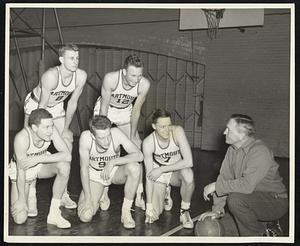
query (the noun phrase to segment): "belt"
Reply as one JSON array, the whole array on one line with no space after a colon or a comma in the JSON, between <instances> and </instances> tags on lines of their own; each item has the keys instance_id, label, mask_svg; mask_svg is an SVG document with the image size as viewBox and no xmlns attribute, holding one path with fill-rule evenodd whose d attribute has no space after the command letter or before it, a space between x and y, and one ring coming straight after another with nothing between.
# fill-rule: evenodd
<instances>
[{"instance_id":1,"label":"belt","mask_svg":"<svg viewBox=\"0 0 300 246\"><path fill-rule=\"evenodd\" d=\"M283 193L275 193L274 197L277 199L279 198L283 199L287 199L288 198L288 194L285 192Z\"/></svg>"}]
</instances>

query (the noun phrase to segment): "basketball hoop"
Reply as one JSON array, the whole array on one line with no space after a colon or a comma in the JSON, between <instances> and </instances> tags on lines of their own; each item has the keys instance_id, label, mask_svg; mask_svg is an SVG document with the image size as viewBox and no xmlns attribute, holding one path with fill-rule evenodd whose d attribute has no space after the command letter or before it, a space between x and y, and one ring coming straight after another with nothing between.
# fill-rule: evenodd
<instances>
[{"instance_id":1,"label":"basketball hoop","mask_svg":"<svg viewBox=\"0 0 300 246\"><path fill-rule=\"evenodd\" d=\"M210 39L212 39L216 38L217 33L219 26L220 19L222 19L225 11L225 9L202 9L205 15L207 22L208 27L207 32L208 35Z\"/></svg>"}]
</instances>

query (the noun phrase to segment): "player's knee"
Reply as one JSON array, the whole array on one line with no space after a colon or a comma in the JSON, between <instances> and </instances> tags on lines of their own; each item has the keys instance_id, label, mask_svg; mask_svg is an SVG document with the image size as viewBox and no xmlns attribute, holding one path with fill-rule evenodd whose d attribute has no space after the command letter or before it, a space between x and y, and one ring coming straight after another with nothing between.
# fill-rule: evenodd
<instances>
[{"instance_id":1,"label":"player's knee","mask_svg":"<svg viewBox=\"0 0 300 246\"><path fill-rule=\"evenodd\" d=\"M59 162L57 166L58 172L57 174L62 177L68 178L70 173L70 163L68 162L61 162L60 164Z\"/></svg>"},{"instance_id":2,"label":"player's knee","mask_svg":"<svg viewBox=\"0 0 300 246\"><path fill-rule=\"evenodd\" d=\"M226 202L230 211L234 211L238 209L236 208L243 206L244 202L244 198L243 200L244 194L235 192L231 193L230 192L227 198Z\"/></svg>"},{"instance_id":3,"label":"player's knee","mask_svg":"<svg viewBox=\"0 0 300 246\"><path fill-rule=\"evenodd\" d=\"M140 164L138 163L130 163L126 165L126 170L128 174L129 175L135 177L139 177L141 171L140 166Z\"/></svg>"},{"instance_id":4,"label":"player's knee","mask_svg":"<svg viewBox=\"0 0 300 246\"><path fill-rule=\"evenodd\" d=\"M182 169L180 173L183 181L184 182L187 184L191 184L190 185L194 184L194 174L191 168L184 168L186 169Z\"/></svg>"},{"instance_id":5,"label":"player's knee","mask_svg":"<svg viewBox=\"0 0 300 246\"><path fill-rule=\"evenodd\" d=\"M93 210L91 209L82 209L82 211L78 214L79 218L81 221L86 223L91 221L93 217L94 213L93 215Z\"/></svg>"},{"instance_id":6,"label":"player's knee","mask_svg":"<svg viewBox=\"0 0 300 246\"><path fill-rule=\"evenodd\" d=\"M28 217L27 212L26 210L23 210L21 211L17 214L14 216L13 217L15 223L18 224L22 224L26 222L27 218Z\"/></svg>"}]
</instances>

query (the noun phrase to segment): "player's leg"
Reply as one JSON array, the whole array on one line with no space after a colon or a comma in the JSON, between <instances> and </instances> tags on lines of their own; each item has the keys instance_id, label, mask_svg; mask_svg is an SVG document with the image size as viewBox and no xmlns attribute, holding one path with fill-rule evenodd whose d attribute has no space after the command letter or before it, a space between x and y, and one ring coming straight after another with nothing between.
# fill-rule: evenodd
<instances>
[{"instance_id":1,"label":"player's leg","mask_svg":"<svg viewBox=\"0 0 300 246\"><path fill-rule=\"evenodd\" d=\"M166 189L167 184L162 182L161 181L163 181L161 176L160 178L160 182L154 182L153 185L152 198L153 216L155 219L152 221L158 220L160 215L163 213L164 208L164 204Z\"/></svg>"},{"instance_id":2,"label":"player's leg","mask_svg":"<svg viewBox=\"0 0 300 246\"><path fill-rule=\"evenodd\" d=\"M79 219L83 222L90 222L97 211L99 206L99 200L103 192L104 186L104 185L98 182L91 180L90 179L90 184L91 198L92 206L91 207L87 207L84 191L82 189L78 202L78 215Z\"/></svg>"},{"instance_id":3,"label":"player's leg","mask_svg":"<svg viewBox=\"0 0 300 246\"><path fill-rule=\"evenodd\" d=\"M130 163L125 165L119 166L119 167L112 178L112 183L117 184L125 184L124 189L124 198L122 208L121 222L122 222L125 228L134 228L135 226L135 222L132 217L131 212L131 208L138 184L138 179L135 178L140 175L140 170L139 163Z\"/></svg>"},{"instance_id":4,"label":"player's leg","mask_svg":"<svg viewBox=\"0 0 300 246\"><path fill-rule=\"evenodd\" d=\"M184 228L193 228L193 222L190 216L189 209L190 211L190 204L191 200L194 190L195 186L194 181L194 176L193 172L191 168L185 168L180 170L173 173L170 182L171 185L176 186L180 186L180 192L182 200L181 202L180 217L180 221L183 225Z\"/></svg>"},{"instance_id":5,"label":"player's leg","mask_svg":"<svg viewBox=\"0 0 300 246\"><path fill-rule=\"evenodd\" d=\"M55 225L60 228L67 228L71 227L70 222L63 218L61 214L60 208L61 202L62 197L67 185L69 177L70 171L70 162L59 162L54 164L42 164L38 172L38 178L44 179L49 178L55 176L55 178L52 189L52 198L49 213L47 219L47 223Z\"/></svg>"}]
</instances>

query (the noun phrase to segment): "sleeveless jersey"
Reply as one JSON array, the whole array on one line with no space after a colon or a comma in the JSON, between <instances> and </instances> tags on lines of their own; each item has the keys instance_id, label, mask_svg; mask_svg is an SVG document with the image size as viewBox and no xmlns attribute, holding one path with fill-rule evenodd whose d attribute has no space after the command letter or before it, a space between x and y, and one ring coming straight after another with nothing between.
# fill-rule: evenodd
<instances>
[{"instance_id":1,"label":"sleeveless jersey","mask_svg":"<svg viewBox=\"0 0 300 246\"><path fill-rule=\"evenodd\" d=\"M62 102L75 90L76 86L76 72L73 72L72 77L70 81L67 85L64 85L63 82L61 72L59 66L56 66L56 68L58 72L58 82L56 88L55 87L52 91L51 89L49 100L48 103L48 107L52 107ZM37 99L38 102L39 100L39 98L34 95Z\"/></svg>"},{"instance_id":2,"label":"sleeveless jersey","mask_svg":"<svg viewBox=\"0 0 300 246\"><path fill-rule=\"evenodd\" d=\"M90 147L89 156L89 163L92 168L99 171L103 170L103 169L110 160L117 158L120 156L120 151L116 152L114 148L113 140L111 137L111 141L109 147L106 151L102 152L99 152L97 149L95 140L92 137L91 149Z\"/></svg>"},{"instance_id":3,"label":"sleeveless jersey","mask_svg":"<svg viewBox=\"0 0 300 246\"><path fill-rule=\"evenodd\" d=\"M27 127L25 128L28 134L29 138L29 146L26 152L27 157L34 156L40 156L45 155L47 154L47 150L49 146L51 143L51 141L45 141L41 147L39 147L35 146L33 141L31 132L29 128ZM16 159L15 157L14 159Z\"/></svg>"},{"instance_id":4,"label":"sleeveless jersey","mask_svg":"<svg viewBox=\"0 0 300 246\"><path fill-rule=\"evenodd\" d=\"M110 101L110 106L122 109L128 107L138 95L138 88L139 82L137 85L130 89L125 89L123 85L122 74L122 70L119 71L117 87L116 88L112 93Z\"/></svg>"},{"instance_id":5,"label":"sleeveless jersey","mask_svg":"<svg viewBox=\"0 0 300 246\"><path fill-rule=\"evenodd\" d=\"M173 164L178 161L182 159L181 153L179 147L175 142L173 135L173 133L171 130L171 134L168 146L164 148L161 147L157 139L157 137L155 131L151 134L153 135L154 145L154 151L153 156L154 162L160 166L163 165L169 165Z\"/></svg>"}]
</instances>

